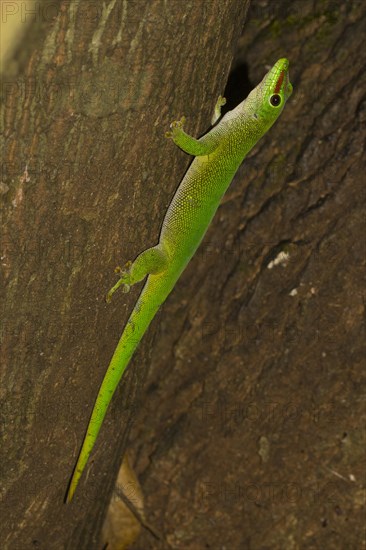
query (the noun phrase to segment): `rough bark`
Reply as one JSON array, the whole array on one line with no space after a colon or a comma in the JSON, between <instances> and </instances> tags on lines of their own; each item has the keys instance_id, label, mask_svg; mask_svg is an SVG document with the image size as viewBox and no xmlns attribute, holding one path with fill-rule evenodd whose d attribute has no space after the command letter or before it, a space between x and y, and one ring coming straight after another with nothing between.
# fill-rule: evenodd
<instances>
[{"instance_id":1,"label":"rough bark","mask_svg":"<svg viewBox=\"0 0 366 550\"><path fill-rule=\"evenodd\" d=\"M156 242L164 212L189 160L163 137L173 118L186 114L188 131L197 135L207 129L215 100L225 84L244 21L246 4L240 0L213 2L189 1L111 0L107 2L39 2L35 22L3 82L2 122L4 134L1 192L2 206L2 322L2 420L3 440L1 464L4 489L1 542L3 548L83 549L100 548L98 541L105 512L139 402L148 398L142 392L152 347L152 337L160 322L149 331L114 399L90 463L72 505L66 506L63 500L100 383L139 289L117 296L109 307L104 302L105 292L114 284L113 268Z\"/></svg>"},{"instance_id":2,"label":"rough bark","mask_svg":"<svg viewBox=\"0 0 366 550\"><path fill-rule=\"evenodd\" d=\"M146 516L166 537L159 547L146 532L134 548L235 549L317 549L362 548L364 543L365 383L364 315L365 223L365 165L362 159L365 137L365 2L302 1L298 2L252 2L234 73L238 76L246 63L253 86L263 75L264 67L284 55L289 56L294 93L277 123L241 167L201 247L166 304L155 339L144 407L132 432L130 446L135 452L135 464L146 498ZM271 264L281 251L290 254L287 263Z\"/></svg>"}]
</instances>

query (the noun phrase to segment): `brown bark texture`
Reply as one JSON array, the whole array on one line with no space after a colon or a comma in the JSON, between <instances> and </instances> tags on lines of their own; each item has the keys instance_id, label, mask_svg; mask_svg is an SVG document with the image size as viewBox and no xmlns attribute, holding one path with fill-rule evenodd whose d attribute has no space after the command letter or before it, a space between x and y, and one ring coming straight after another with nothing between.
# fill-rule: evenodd
<instances>
[{"instance_id":1,"label":"brown bark texture","mask_svg":"<svg viewBox=\"0 0 366 550\"><path fill-rule=\"evenodd\" d=\"M136 415L150 361L154 325L117 392L96 447L73 503L65 506L64 497L98 389L129 312L135 302L139 289L118 296L107 306L103 297L116 280L113 269L157 242L162 217L190 159L163 136L172 120L186 112L188 131L196 134L207 129L215 99L225 84L244 23L246 4L238 0L209 3L192 1L110 0L106 2L37 2L35 17L2 83L2 253L2 441L1 471L3 486L1 547L6 548L82 549L100 548L100 532L126 444L128 431Z\"/></svg>"},{"instance_id":2,"label":"brown bark texture","mask_svg":"<svg viewBox=\"0 0 366 550\"><path fill-rule=\"evenodd\" d=\"M41 11L19 54L17 71L4 77L2 89L3 163L1 187L2 287L1 475L3 488L1 546L6 549L102 549L100 533L124 451L129 448L130 461L144 492L144 517L160 534L159 540L144 528L133 549L358 549L363 547L365 434L364 337L365 203L363 150L365 135L365 2L355 0L253 1L244 27L246 3L234 0L111 1L96 3L81 0ZM185 114L187 132L197 136L207 130L217 96L223 92L231 66L231 78L225 92L229 105L262 78L267 68L283 55L289 58L294 93L277 123L252 151L236 175L201 246L146 335L114 397L89 464L71 505L62 502L100 383L139 289L117 296L106 306L103 295L114 283L113 269L156 242L165 211L190 159L163 137L171 121Z\"/></svg>"}]
</instances>

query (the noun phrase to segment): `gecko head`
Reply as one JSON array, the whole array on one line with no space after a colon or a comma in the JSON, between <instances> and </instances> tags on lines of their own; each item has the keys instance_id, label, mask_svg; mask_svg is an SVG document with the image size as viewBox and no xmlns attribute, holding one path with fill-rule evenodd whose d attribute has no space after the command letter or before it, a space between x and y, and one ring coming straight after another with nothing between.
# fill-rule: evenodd
<instances>
[{"instance_id":1,"label":"gecko head","mask_svg":"<svg viewBox=\"0 0 366 550\"><path fill-rule=\"evenodd\" d=\"M254 117L272 125L282 111L287 100L292 93L293 88L289 80L289 61L285 58L280 58L268 72L258 86L253 91L254 92L253 105L255 109Z\"/></svg>"}]
</instances>

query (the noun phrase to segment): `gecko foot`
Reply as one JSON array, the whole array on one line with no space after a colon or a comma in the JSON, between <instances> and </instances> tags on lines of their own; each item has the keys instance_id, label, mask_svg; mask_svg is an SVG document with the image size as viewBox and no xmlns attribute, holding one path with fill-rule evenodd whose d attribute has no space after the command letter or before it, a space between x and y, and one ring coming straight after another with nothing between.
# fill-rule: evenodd
<instances>
[{"instance_id":1,"label":"gecko foot","mask_svg":"<svg viewBox=\"0 0 366 550\"><path fill-rule=\"evenodd\" d=\"M122 293L128 293L130 289L130 275L129 270L133 262L128 261L123 268L117 266L114 271L117 275L118 273L120 277L116 284L109 290L106 296L106 303L110 303L112 296L117 289L122 286Z\"/></svg>"},{"instance_id":2,"label":"gecko foot","mask_svg":"<svg viewBox=\"0 0 366 550\"><path fill-rule=\"evenodd\" d=\"M214 112L211 120L211 124L213 125L220 119L221 115L221 107L225 105L226 103L226 98L220 95L217 100L216 104L215 105Z\"/></svg>"},{"instance_id":3,"label":"gecko foot","mask_svg":"<svg viewBox=\"0 0 366 550\"><path fill-rule=\"evenodd\" d=\"M186 120L184 116L179 120L175 121L173 121L170 125L170 129L172 130L165 133L165 137L170 138L174 140L177 136L179 136L183 128L183 126Z\"/></svg>"}]
</instances>

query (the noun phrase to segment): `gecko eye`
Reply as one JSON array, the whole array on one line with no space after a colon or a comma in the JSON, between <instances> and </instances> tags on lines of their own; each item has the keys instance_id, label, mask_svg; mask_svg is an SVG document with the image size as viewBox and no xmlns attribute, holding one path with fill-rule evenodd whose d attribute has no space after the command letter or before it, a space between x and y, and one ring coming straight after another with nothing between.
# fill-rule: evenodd
<instances>
[{"instance_id":1,"label":"gecko eye","mask_svg":"<svg viewBox=\"0 0 366 550\"><path fill-rule=\"evenodd\" d=\"M276 107L280 105L281 101L281 96L278 94L273 94L270 98L270 102L272 106Z\"/></svg>"}]
</instances>

